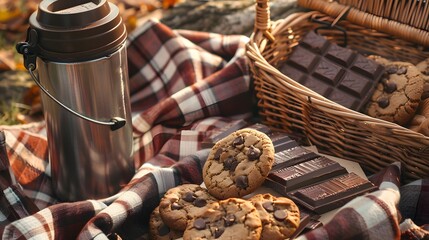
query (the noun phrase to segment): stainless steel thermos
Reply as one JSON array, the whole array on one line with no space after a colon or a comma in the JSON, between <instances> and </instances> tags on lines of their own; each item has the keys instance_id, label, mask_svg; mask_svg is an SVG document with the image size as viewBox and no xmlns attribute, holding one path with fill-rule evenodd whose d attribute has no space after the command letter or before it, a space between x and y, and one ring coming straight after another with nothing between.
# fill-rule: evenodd
<instances>
[{"instance_id":1,"label":"stainless steel thermos","mask_svg":"<svg viewBox=\"0 0 429 240\"><path fill-rule=\"evenodd\" d=\"M130 180L134 173L134 167L132 157L132 137L131 114L129 96L126 45L126 29L115 5L104 0L43 0L29 19L30 26L27 33L27 41L17 44L17 51L24 55L24 64L42 91L42 100L46 125L53 188L57 197L63 201L73 201L104 198L115 194Z\"/></svg>"}]
</instances>

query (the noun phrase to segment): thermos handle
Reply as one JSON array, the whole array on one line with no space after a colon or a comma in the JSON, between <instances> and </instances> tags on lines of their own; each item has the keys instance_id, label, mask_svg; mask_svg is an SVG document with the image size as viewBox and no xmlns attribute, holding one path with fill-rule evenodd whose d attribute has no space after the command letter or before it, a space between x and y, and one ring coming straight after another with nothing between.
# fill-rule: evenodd
<instances>
[{"instance_id":1,"label":"thermos handle","mask_svg":"<svg viewBox=\"0 0 429 240\"><path fill-rule=\"evenodd\" d=\"M104 125L109 126L112 131L119 129L125 125L126 124L126 120L122 118L118 117L114 117L108 121L101 121L90 118L79 113L70 108L65 105L59 100L49 93L47 89L42 85L36 76L33 71L35 68L35 66L31 64L28 70L30 74L34 81L43 92L50 98L59 105L65 109L69 112L83 119L96 124Z\"/></svg>"},{"instance_id":2,"label":"thermos handle","mask_svg":"<svg viewBox=\"0 0 429 240\"><path fill-rule=\"evenodd\" d=\"M29 72L33 80L44 93L55 102L69 112L83 119L96 124L104 125L109 126L112 131L117 130L121 128L126 125L126 120L120 117L114 117L107 121L101 121L90 118L79 113L68 107L59 100L49 93L49 91L42 85L37 77L33 72L36 68L37 48L37 32L33 29L29 29L26 42L21 42L16 45L17 51L24 56L24 65Z\"/></svg>"}]
</instances>

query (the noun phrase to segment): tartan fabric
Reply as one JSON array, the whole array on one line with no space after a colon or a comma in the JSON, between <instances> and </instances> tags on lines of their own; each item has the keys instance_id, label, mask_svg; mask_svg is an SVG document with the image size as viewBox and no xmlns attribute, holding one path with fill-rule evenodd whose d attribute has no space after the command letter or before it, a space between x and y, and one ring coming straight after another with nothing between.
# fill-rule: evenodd
<instances>
[{"instance_id":1,"label":"tartan fabric","mask_svg":"<svg viewBox=\"0 0 429 240\"><path fill-rule=\"evenodd\" d=\"M5 131L10 165L17 182L4 187L0 205L0 231L3 239L108 239L116 234L125 239L145 239L149 215L167 190L182 183L202 183L201 171L209 151L201 146L202 140L233 121L253 119L253 106L249 74L244 54L247 38L243 36L228 36L216 34L170 29L157 21L149 21L129 35L128 55L134 141L134 161L137 170L132 180L116 195L102 200L89 200L71 203L58 202L51 188L51 182L44 122L15 126L0 126ZM379 186L380 190L354 200L342 208L329 224L304 235L301 239L396 239L400 237L398 211L396 206L400 201L399 181L400 165L393 165L370 179ZM421 181L420 188L410 192L407 210L410 217L419 216L423 221L429 210L419 203L420 191L427 193L427 182ZM26 201L26 197L32 200L37 208L42 210L36 212Z\"/></svg>"},{"instance_id":2,"label":"tartan fabric","mask_svg":"<svg viewBox=\"0 0 429 240\"><path fill-rule=\"evenodd\" d=\"M402 187L401 188L401 197L399 205L399 208L403 217L404 218L408 218L413 220L415 224L420 226L429 223L429 179L420 179L422 180L417 180Z\"/></svg>"}]
</instances>

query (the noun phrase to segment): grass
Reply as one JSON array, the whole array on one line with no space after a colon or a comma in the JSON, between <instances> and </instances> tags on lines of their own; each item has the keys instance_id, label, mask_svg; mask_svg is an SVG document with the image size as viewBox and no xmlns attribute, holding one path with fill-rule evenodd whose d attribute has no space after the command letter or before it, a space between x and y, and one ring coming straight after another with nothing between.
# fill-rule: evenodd
<instances>
[{"instance_id":1,"label":"grass","mask_svg":"<svg viewBox=\"0 0 429 240\"><path fill-rule=\"evenodd\" d=\"M0 125L14 125L21 124L21 122L18 117L22 114L27 114L29 110L28 106L17 102L13 100L8 103L3 101L0 105L0 109L3 111L0 111Z\"/></svg>"}]
</instances>

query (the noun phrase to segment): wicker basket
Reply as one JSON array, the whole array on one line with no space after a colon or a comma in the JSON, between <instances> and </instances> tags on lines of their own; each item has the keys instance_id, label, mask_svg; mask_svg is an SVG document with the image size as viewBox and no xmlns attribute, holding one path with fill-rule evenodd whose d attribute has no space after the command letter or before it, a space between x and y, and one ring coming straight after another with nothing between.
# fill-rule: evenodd
<instances>
[{"instance_id":1,"label":"wicker basket","mask_svg":"<svg viewBox=\"0 0 429 240\"><path fill-rule=\"evenodd\" d=\"M323 153L358 162L366 171L377 172L393 162L402 162L403 182L409 182L416 179L429 177L429 137L392 123L371 117L344 107L327 99L303 86L281 73L276 67L287 58L293 48L305 33L320 26L321 21L344 28L348 37L348 47L366 54L376 54L394 60L407 61L415 64L429 57L429 52L425 51L423 46L429 46L429 33L423 30L357 9L334 1L318 0L297 0L300 5L316 11L294 13L283 19L275 21L270 21L268 0L257 0L256 9L255 28L246 50L254 80L254 87L258 103L258 110L263 122L274 129L304 136ZM330 28L318 32L334 42L343 41L343 34L337 30Z\"/></svg>"}]
</instances>

